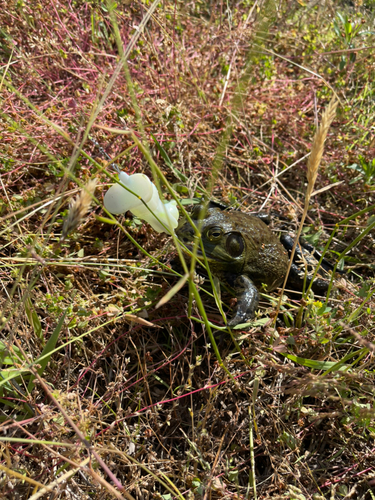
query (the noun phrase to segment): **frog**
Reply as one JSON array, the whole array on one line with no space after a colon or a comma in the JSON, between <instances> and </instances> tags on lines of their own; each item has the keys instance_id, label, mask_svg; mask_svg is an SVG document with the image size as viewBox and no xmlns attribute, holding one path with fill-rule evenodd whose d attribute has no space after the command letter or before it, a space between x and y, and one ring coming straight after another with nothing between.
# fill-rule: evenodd
<instances>
[{"instance_id":1,"label":"frog","mask_svg":"<svg viewBox=\"0 0 375 500\"><path fill-rule=\"evenodd\" d=\"M204 250L212 275L216 276L220 281L233 289L237 299L233 317L227 322L227 326L234 327L240 324L247 323L253 319L259 302L260 291L271 292L283 284L289 266L290 246L293 241L286 237L283 242L269 227L263 214L251 214L238 210L233 210L219 203L210 201L209 203L196 205L191 212L190 217L195 226L199 228ZM314 292L323 293L327 290L329 281L319 278L313 281L310 275L306 277L297 264L293 261L288 280L292 287L302 290L304 281L311 285ZM192 250L193 245L196 238L196 232L185 216L180 220L175 233L188 250ZM314 252L310 249L299 246L295 257L304 259L305 250L310 256ZM204 261L199 245L197 256L199 260Z\"/></svg>"}]
</instances>

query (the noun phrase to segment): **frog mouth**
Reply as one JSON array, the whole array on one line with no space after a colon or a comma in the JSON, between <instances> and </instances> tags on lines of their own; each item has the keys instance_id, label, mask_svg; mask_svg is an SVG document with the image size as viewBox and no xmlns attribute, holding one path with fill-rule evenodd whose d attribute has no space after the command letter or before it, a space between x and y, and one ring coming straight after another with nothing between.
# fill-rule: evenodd
<instances>
[{"instance_id":1,"label":"frog mouth","mask_svg":"<svg viewBox=\"0 0 375 500\"><path fill-rule=\"evenodd\" d=\"M204 255L199 246L195 248L195 255L198 260L204 262L205 258L209 262L216 262L221 259L217 257L216 257L211 253L207 250L205 249ZM184 241L184 245L188 251L189 250L192 254L194 251L194 245L190 243L185 243ZM182 249L187 253L184 248Z\"/></svg>"}]
</instances>

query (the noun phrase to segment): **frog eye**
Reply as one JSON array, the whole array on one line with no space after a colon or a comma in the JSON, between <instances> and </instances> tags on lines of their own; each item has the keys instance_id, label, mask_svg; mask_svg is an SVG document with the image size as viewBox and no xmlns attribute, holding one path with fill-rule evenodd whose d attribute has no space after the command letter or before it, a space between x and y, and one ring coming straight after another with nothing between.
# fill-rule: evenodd
<instances>
[{"instance_id":1,"label":"frog eye","mask_svg":"<svg viewBox=\"0 0 375 500\"><path fill-rule=\"evenodd\" d=\"M223 230L219 227L215 226L216 227L211 227L207 232L207 236L210 241L218 240L222 235L223 234Z\"/></svg>"},{"instance_id":2,"label":"frog eye","mask_svg":"<svg viewBox=\"0 0 375 500\"><path fill-rule=\"evenodd\" d=\"M229 234L226 240L225 246L227 251L231 257L238 257L243 253L244 247L244 241L241 235L238 233L234 232Z\"/></svg>"}]
</instances>

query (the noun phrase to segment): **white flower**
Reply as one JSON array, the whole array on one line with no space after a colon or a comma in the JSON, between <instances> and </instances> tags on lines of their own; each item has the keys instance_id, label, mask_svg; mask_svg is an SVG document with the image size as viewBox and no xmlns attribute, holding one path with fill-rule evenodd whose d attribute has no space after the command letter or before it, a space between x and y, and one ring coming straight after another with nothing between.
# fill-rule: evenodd
<instances>
[{"instance_id":1,"label":"white flower","mask_svg":"<svg viewBox=\"0 0 375 500\"><path fill-rule=\"evenodd\" d=\"M107 210L114 214L120 214L130 210L135 216L144 220L150 224L156 232L168 232L169 234L177 227L179 214L175 201L163 202L160 198L156 187L145 174L137 174L129 175L124 172L119 172L119 181L138 196L135 196L124 188L119 184L114 184L107 192L104 197L104 205ZM155 216L167 227L165 229ZM144 201L147 207L141 202Z\"/></svg>"}]
</instances>

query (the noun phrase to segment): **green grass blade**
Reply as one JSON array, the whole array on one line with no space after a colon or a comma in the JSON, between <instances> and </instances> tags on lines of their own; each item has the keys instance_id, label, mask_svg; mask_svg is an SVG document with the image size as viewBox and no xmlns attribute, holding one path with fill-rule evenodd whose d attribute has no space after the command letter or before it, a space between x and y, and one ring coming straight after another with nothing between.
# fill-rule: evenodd
<instances>
[{"instance_id":1,"label":"green grass blade","mask_svg":"<svg viewBox=\"0 0 375 500\"><path fill-rule=\"evenodd\" d=\"M58 337L62 329L67 312L67 309L62 315L55 329L47 343L44 348L41 355L35 362L41 366L37 370L39 375L41 375L46 367L50 359L52 352L56 345ZM30 393L35 386L34 381L35 376L31 376L28 386L28 392ZM37 361L41 358L40 362Z\"/></svg>"},{"instance_id":2,"label":"green grass blade","mask_svg":"<svg viewBox=\"0 0 375 500\"><path fill-rule=\"evenodd\" d=\"M280 354L294 362L302 366L313 369L318 370L324 370L326 374L337 371L346 371L351 368L351 365L345 364L348 361L353 357L362 355L365 349L361 349L361 350L349 353L342 360L336 361L320 361L304 358L290 354L280 352Z\"/></svg>"},{"instance_id":3,"label":"green grass blade","mask_svg":"<svg viewBox=\"0 0 375 500\"><path fill-rule=\"evenodd\" d=\"M174 174L180 181L185 182L188 180L186 176L181 172L173 166L173 164L168 155L164 149L153 134L150 134L157 148L165 162L167 166L171 169Z\"/></svg>"}]
</instances>

